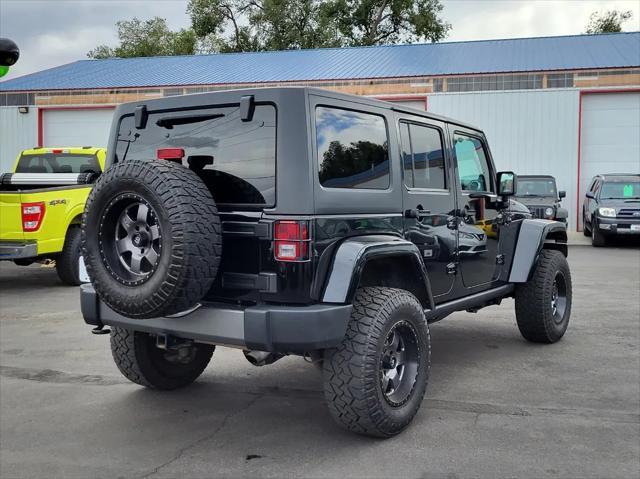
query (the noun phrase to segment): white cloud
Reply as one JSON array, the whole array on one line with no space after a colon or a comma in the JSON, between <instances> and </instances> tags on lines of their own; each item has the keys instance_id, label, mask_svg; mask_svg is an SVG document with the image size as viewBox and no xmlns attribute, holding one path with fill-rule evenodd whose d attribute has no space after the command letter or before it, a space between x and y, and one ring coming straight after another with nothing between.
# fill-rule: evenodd
<instances>
[{"instance_id":1,"label":"white cloud","mask_svg":"<svg viewBox=\"0 0 640 479\"><path fill-rule=\"evenodd\" d=\"M443 0L444 9L443 15L453 28L446 41L461 41L540 36L569 35L584 33L590 16L595 11L614 10L631 10L634 18L622 25L625 31L640 31L640 3L636 0L587 1L579 0L531 0L527 1L511 0Z\"/></svg>"}]
</instances>

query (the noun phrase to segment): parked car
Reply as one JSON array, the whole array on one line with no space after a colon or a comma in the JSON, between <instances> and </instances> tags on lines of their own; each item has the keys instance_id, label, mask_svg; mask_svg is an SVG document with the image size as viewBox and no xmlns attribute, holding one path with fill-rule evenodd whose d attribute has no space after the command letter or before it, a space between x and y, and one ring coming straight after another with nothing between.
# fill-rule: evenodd
<instances>
[{"instance_id":1,"label":"parked car","mask_svg":"<svg viewBox=\"0 0 640 479\"><path fill-rule=\"evenodd\" d=\"M106 152L103 148L83 147L65 148L35 148L22 151L18 156L11 173L0 175L0 260L12 261L19 265L29 265L33 263L51 259L55 260L58 276L66 284L79 285L80 226L85 203L92 185L104 167Z\"/></svg>"},{"instance_id":2,"label":"parked car","mask_svg":"<svg viewBox=\"0 0 640 479\"><path fill-rule=\"evenodd\" d=\"M604 246L609 238L619 236L632 236L640 239L640 174L607 174L594 176L586 193L583 208L583 235L592 237L592 245L597 247Z\"/></svg>"},{"instance_id":3,"label":"parked car","mask_svg":"<svg viewBox=\"0 0 640 479\"><path fill-rule=\"evenodd\" d=\"M552 219L566 223L568 216L568 210L561 206L561 200L566 197L566 192L557 190L555 177L549 175L518 175L518 191L516 195L516 199L527 207L534 218Z\"/></svg>"},{"instance_id":4,"label":"parked car","mask_svg":"<svg viewBox=\"0 0 640 479\"><path fill-rule=\"evenodd\" d=\"M409 424L421 405L429 376L431 351L429 325L457 311L475 311L515 296L515 317L523 337L530 341L549 344L561 339L568 326L572 299L571 276L567 260L566 227L562 222L527 219L511 198L518 182L512 172L496 172L484 132L461 122L385 102L309 88L266 88L186 95L121 105L116 109L107 159L107 169L90 194L83 222L83 253L91 283L81 285L82 314L95 333L111 332L112 356L123 375L137 384L156 389L174 389L191 383L204 371L217 345L241 348L252 365L267 365L286 355L300 355L322 365L325 397L334 420L351 432L380 437L394 436Z\"/></svg>"}]
</instances>

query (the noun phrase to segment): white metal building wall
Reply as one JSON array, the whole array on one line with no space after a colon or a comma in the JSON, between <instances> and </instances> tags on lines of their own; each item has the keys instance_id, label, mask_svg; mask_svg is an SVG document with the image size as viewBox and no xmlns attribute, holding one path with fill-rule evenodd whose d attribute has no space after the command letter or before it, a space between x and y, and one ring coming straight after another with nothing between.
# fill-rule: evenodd
<instances>
[{"instance_id":1,"label":"white metal building wall","mask_svg":"<svg viewBox=\"0 0 640 479\"><path fill-rule=\"evenodd\" d=\"M520 91L507 92L480 92L430 95L428 99L428 110L472 124L482 129L486 135L498 170L512 170L518 174L550 174L556 177L559 189L567 191L567 196L563 201L563 206L569 210L569 227L575 231L576 225L577 166L579 103L579 90L548 90Z\"/></svg>"},{"instance_id":2,"label":"white metal building wall","mask_svg":"<svg viewBox=\"0 0 640 479\"><path fill-rule=\"evenodd\" d=\"M21 150L37 146L37 108L30 107L29 112L25 114L19 113L18 107L0 107L0 173L8 172L12 167L15 160L18 154Z\"/></svg>"}]
</instances>

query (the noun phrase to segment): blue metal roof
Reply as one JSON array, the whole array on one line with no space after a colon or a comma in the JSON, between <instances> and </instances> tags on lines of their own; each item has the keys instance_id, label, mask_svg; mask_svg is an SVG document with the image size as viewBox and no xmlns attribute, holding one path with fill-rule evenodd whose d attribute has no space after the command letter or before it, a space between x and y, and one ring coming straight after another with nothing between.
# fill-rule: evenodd
<instances>
[{"instance_id":1,"label":"blue metal roof","mask_svg":"<svg viewBox=\"0 0 640 479\"><path fill-rule=\"evenodd\" d=\"M640 67L640 32L598 35L587 35L423 44L224 54L96 60L83 60L21 77L0 82L0 91L119 88L152 86L229 84L297 81L365 79L463 74Z\"/></svg>"}]
</instances>

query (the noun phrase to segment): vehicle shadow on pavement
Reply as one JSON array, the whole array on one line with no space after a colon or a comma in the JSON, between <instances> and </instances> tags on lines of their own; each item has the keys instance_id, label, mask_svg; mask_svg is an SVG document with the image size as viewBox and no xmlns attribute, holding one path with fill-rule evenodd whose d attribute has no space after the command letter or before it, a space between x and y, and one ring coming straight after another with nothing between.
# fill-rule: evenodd
<instances>
[{"instance_id":1,"label":"vehicle shadow on pavement","mask_svg":"<svg viewBox=\"0 0 640 479\"><path fill-rule=\"evenodd\" d=\"M28 266L18 267L6 265L0 262L0 291L6 293L11 291L32 290L35 288L57 288L64 291L70 290L74 288L63 284L58 277L54 266L43 266L39 264L35 264Z\"/></svg>"}]
</instances>

